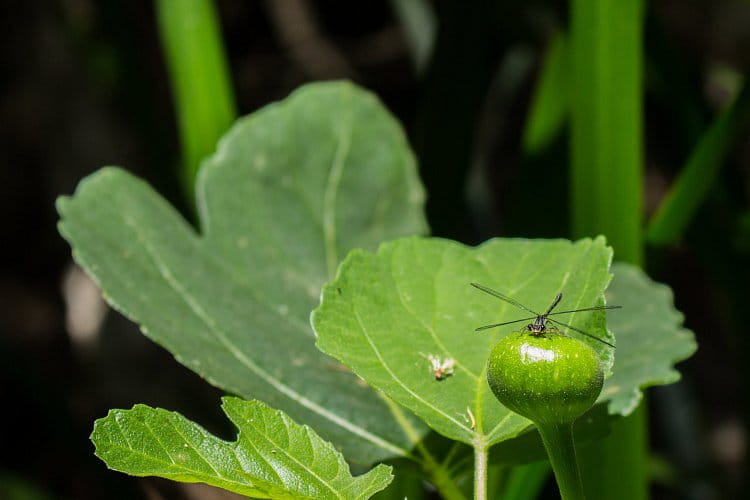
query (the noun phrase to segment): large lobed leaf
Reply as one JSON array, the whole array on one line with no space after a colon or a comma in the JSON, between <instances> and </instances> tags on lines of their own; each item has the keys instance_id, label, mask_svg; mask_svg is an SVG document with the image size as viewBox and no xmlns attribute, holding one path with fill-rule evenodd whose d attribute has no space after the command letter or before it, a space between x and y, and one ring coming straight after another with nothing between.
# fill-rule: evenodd
<instances>
[{"instance_id":1,"label":"large lobed leaf","mask_svg":"<svg viewBox=\"0 0 750 500\"><path fill-rule=\"evenodd\" d=\"M473 330L482 325L528 317L528 313L470 287L469 282L478 282L511 296L536 311L544 311L556 294L561 291L564 297L557 310L561 311L602 304L604 291L610 280L609 267L611 252L602 238L581 241L500 239L472 248L447 240L418 238L404 238L382 245L376 254L354 250L343 263L335 280L324 288L321 305L313 314L313 325L318 336L317 344L320 349L343 362L369 383L422 418L429 426L449 438L485 447L517 435L529 426L530 422L505 408L493 396L486 381L486 362L492 346L501 337L522 327L524 323L478 333ZM557 318L600 338L612 339L606 330L603 311L565 315ZM439 381L431 371L429 356L455 359L455 373ZM601 343L583 338L599 351L605 365L612 365L612 349Z\"/></svg>"},{"instance_id":2,"label":"large lobed leaf","mask_svg":"<svg viewBox=\"0 0 750 500\"><path fill-rule=\"evenodd\" d=\"M183 482L201 482L248 496L279 499L364 499L385 488L392 480L390 466L379 465L364 475L352 477L343 456L307 426L297 424L281 411L275 410L258 401L246 401L236 398L224 398L222 408L240 432L235 442L225 442L177 413L138 404L130 410L111 410L107 417L97 420L91 437L96 446L96 453L110 468L136 476L156 476Z\"/></svg>"},{"instance_id":3,"label":"large lobed leaf","mask_svg":"<svg viewBox=\"0 0 750 500\"><path fill-rule=\"evenodd\" d=\"M200 235L147 184L118 168L105 168L82 181L72 198L59 198L60 232L71 244L76 261L99 283L109 304L140 325L145 334L172 352L178 360L220 388L248 399L259 399L310 425L344 452L348 459L365 464L406 453L427 429L411 415L392 415L399 411L348 371L316 350L308 315L318 302L321 285L334 274L337 264L350 248L375 248L382 240L426 231L422 210L424 195L416 174L415 162L400 127L374 96L347 83L324 83L305 86L283 101L269 106L237 122L220 143L217 152L204 163L197 183ZM404 423L411 427L408 438L403 429Z\"/></svg>"}]
</instances>

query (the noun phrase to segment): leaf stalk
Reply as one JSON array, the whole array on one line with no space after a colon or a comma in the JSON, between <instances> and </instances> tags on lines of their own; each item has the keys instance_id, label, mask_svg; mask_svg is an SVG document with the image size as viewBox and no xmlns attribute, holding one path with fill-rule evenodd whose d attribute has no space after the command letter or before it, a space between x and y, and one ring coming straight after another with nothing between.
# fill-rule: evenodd
<instances>
[{"instance_id":1,"label":"leaf stalk","mask_svg":"<svg viewBox=\"0 0 750 500\"><path fill-rule=\"evenodd\" d=\"M482 444L483 445L475 445L474 450L474 454L475 458L474 463L474 485L475 489L474 496L474 500L487 500L488 464L488 451L486 446Z\"/></svg>"}]
</instances>

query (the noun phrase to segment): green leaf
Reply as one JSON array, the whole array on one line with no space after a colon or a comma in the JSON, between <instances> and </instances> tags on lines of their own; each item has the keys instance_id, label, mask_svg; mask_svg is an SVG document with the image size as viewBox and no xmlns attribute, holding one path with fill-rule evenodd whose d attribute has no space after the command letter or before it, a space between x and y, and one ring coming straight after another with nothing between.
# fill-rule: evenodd
<instances>
[{"instance_id":1,"label":"green leaf","mask_svg":"<svg viewBox=\"0 0 750 500\"><path fill-rule=\"evenodd\" d=\"M200 482L249 496L279 499L364 499L385 488L392 481L391 468L382 464L359 477L352 477L343 456L307 426L297 424L281 411L273 409L258 401L247 401L229 397L223 399L222 409L240 431L236 442L223 441L178 413L136 404L131 410L111 410L105 418L97 420L91 438L96 447L96 454L112 469L136 476L156 476L183 482Z\"/></svg>"},{"instance_id":2,"label":"green leaf","mask_svg":"<svg viewBox=\"0 0 750 500\"><path fill-rule=\"evenodd\" d=\"M147 184L120 169L105 168L81 182L74 197L59 199L60 231L71 244L76 261L98 282L111 305L140 325L146 335L173 353L178 360L218 387L249 399L258 398L315 428L324 439L331 441L352 461L367 463L406 454L427 429L316 349L308 315L318 302L321 285L333 275L340 259L353 247L375 248L382 240L426 231L422 209L424 196L404 133L375 97L346 82L308 85L285 99L239 121L222 140L217 151L201 168L196 189L201 235Z\"/></svg>"},{"instance_id":3,"label":"green leaf","mask_svg":"<svg viewBox=\"0 0 750 500\"><path fill-rule=\"evenodd\" d=\"M750 84L746 83L732 104L718 115L702 136L664 198L649 224L646 235L649 243L656 246L671 244L683 234L695 213L709 193L728 153L740 134L746 129L746 124L750 115Z\"/></svg>"},{"instance_id":4,"label":"green leaf","mask_svg":"<svg viewBox=\"0 0 750 500\"><path fill-rule=\"evenodd\" d=\"M376 255L359 249L351 252L340 268L337 279L324 287L322 303L312 316L318 347L350 367L367 382L419 416L431 427L445 436L468 444L485 447L514 436L529 427L530 422L504 408L492 395L485 376L486 363L492 346L498 339L526 323L521 323L478 333L473 330L482 325L528 317L527 313L469 286L470 282L477 282L507 294L537 311L543 311L560 290L565 294L558 310L574 309L599 304L610 278L609 267L611 252L602 238L582 241L498 239L472 249L446 239L404 238L381 246ZM565 321L596 336L612 339L606 332L603 312L565 315ZM454 359L454 374L439 380L433 374L428 356ZM612 360L611 349L596 341L584 339L598 349L607 368ZM476 421L472 429L469 409Z\"/></svg>"},{"instance_id":5,"label":"green leaf","mask_svg":"<svg viewBox=\"0 0 750 500\"><path fill-rule=\"evenodd\" d=\"M612 377L606 381L599 401L609 401L609 413L627 415L637 407L642 397L641 389L649 386L673 383L679 380L680 374L673 368L674 364L691 356L698 349L692 333L682 327L683 315L674 308L672 291L668 286L654 282L638 267L623 263L615 263L612 267L614 278L606 294L608 303L621 305L622 309L608 315L608 327L617 337L617 347Z\"/></svg>"}]
</instances>

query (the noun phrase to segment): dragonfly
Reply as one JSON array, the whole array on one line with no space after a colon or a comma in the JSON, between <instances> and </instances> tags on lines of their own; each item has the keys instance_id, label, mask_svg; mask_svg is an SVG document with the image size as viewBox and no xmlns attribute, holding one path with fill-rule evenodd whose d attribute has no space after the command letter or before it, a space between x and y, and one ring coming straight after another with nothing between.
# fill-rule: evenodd
<instances>
[{"instance_id":1,"label":"dragonfly","mask_svg":"<svg viewBox=\"0 0 750 500\"><path fill-rule=\"evenodd\" d=\"M542 314L532 310L514 299L488 287L477 283L469 283L474 287L486 293L511 304L535 316L504 322L486 325L476 328L475 331L481 331L493 328L525 321L534 320L533 323L528 324L525 328L535 336L540 336L548 332L554 331L559 333L558 327L553 326L549 326L548 322L558 325L600 342L615 349L614 345L602 339L570 325L549 317L550 316L589 311L595 311L617 309L622 307L616 305L596 306L571 310L552 312L562 299L562 292L557 294L546 311Z\"/></svg>"}]
</instances>

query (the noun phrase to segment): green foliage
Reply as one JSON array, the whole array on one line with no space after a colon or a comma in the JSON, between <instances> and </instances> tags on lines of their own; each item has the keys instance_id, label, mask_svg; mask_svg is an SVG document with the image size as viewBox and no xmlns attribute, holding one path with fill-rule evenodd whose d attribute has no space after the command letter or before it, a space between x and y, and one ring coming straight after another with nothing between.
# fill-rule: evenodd
<instances>
[{"instance_id":1,"label":"green foliage","mask_svg":"<svg viewBox=\"0 0 750 500\"><path fill-rule=\"evenodd\" d=\"M708 128L690 155L650 223L646 235L649 243L656 246L661 246L673 243L682 235L700 205L708 195L725 157L739 135L743 131L750 114L750 85L745 84L741 92L728 108L718 115L715 120Z\"/></svg>"},{"instance_id":2,"label":"green foliage","mask_svg":"<svg viewBox=\"0 0 750 500\"><path fill-rule=\"evenodd\" d=\"M137 476L157 476L184 482L201 482L255 498L294 499L364 499L385 488L392 479L390 467L382 465L359 477L352 477L343 456L307 426L297 424L282 412L270 408L258 401L246 401L236 398L224 398L222 409L240 431L236 442L222 441L177 413L137 404L132 410L113 410L104 418L96 422L91 438L96 446L96 453L110 468Z\"/></svg>"},{"instance_id":3,"label":"green foliage","mask_svg":"<svg viewBox=\"0 0 750 500\"><path fill-rule=\"evenodd\" d=\"M414 417L401 415L353 375L316 350L307 317L318 301L321 285L334 274L338 261L351 248L373 248L382 240L426 231L422 210L424 194L416 176L414 160L399 126L372 95L346 83L326 83L304 87L287 99L239 121L222 140L217 152L203 164L197 187L201 231L200 235L145 183L119 169L106 168L82 181L74 197L59 199L60 231L73 247L75 260L99 283L111 305L140 325L146 335L172 352L177 359L216 386L243 397L260 399L310 426L341 449L350 461L366 463L406 454L414 445L396 420L410 422L417 440L426 430Z\"/></svg>"},{"instance_id":4,"label":"green foliage","mask_svg":"<svg viewBox=\"0 0 750 500\"><path fill-rule=\"evenodd\" d=\"M143 332L215 386L258 403L227 399L223 408L242 433L237 443L222 442L177 414L141 406L117 412L98 422L93 436L98 454L113 468L135 475L159 475L185 481L201 481L253 495L263 494L281 498L269 469L243 462L249 469L223 469L228 451L250 446L267 458L259 443L290 443L287 433L303 430L315 447L334 453L327 440L350 461L364 464L404 456L448 498L463 498L456 481L466 469L463 444L449 449L442 437L424 441L430 426L441 434L486 451L493 443L503 465L539 459L541 447L529 421L497 403L483 374L492 345L517 327L511 326L477 333L475 327L529 316L469 286L474 281L502 290L535 310L543 310L559 290L565 295L558 311L601 304L610 278L611 251L601 238L577 241L496 239L473 249L448 240L401 236L424 233L423 194L412 155L400 127L372 96L345 82L308 85L285 100L239 121L220 143L218 151L204 162L197 182L198 232L144 182L117 168L106 168L82 181L73 197L59 199L60 231L73 247L75 259L99 282L109 303L139 324ZM609 301L625 307L609 314L618 349L583 338L600 356L606 372L616 369L600 400L613 413L627 414L643 386L675 380L671 364L689 355L695 347L690 335L681 329L668 292L628 267L617 267ZM350 493L379 491L391 477L381 467L357 480L343 474L341 455L331 455L329 473L352 486ZM563 321L613 343L603 311L567 315ZM599 437L606 426L603 406L588 414L579 435ZM249 412L277 425L250 430ZM319 484L304 478L304 466L294 486L300 492ZM350 366L354 373L315 349L315 332L319 348ZM326 281L322 301L309 324L309 316ZM187 469L171 462L183 452ZM293 423L291 419L311 426L321 437ZM198 451L219 461L200 461ZM148 433L144 422L152 422L157 432Z\"/></svg>"}]
</instances>

